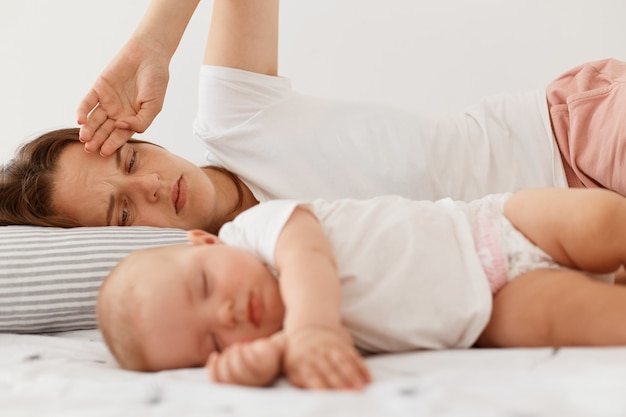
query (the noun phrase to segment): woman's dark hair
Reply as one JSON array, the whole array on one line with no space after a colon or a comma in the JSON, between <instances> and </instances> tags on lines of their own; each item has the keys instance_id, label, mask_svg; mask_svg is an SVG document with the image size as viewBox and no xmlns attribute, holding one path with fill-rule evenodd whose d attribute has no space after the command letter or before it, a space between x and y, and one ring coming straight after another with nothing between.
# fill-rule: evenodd
<instances>
[{"instance_id":1,"label":"woman's dark hair","mask_svg":"<svg viewBox=\"0 0 626 417\"><path fill-rule=\"evenodd\" d=\"M63 150L70 144L79 142L79 128L68 128L48 132L22 145L8 163L2 166L0 180L0 226L9 225L25 225L63 227L77 227L82 225L72 219L54 211L52 205L52 195L56 170L59 157ZM234 210L239 209L243 203L243 191L240 182L234 174L221 167L212 166L207 168L221 172L229 177L235 184L238 196L238 203ZM145 143L160 146L153 143L130 138L129 143Z\"/></svg>"},{"instance_id":2,"label":"woman's dark hair","mask_svg":"<svg viewBox=\"0 0 626 417\"><path fill-rule=\"evenodd\" d=\"M70 144L79 142L79 128L68 128L48 132L20 146L11 160L2 166L0 181L0 225L30 225L41 226L74 227L81 226L76 221L55 212L52 207L52 196L54 177L59 157L63 150ZM132 139L128 142L142 142Z\"/></svg>"}]
</instances>

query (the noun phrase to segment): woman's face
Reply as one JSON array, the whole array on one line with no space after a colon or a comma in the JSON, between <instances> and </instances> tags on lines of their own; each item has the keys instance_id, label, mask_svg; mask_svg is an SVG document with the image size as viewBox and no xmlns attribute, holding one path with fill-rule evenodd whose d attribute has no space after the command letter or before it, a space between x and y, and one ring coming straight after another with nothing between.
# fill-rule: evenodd
<instances>
[{"instance_id":1,"label":"woman's face","mask_svg":"<svg viewBox=\"0 0 626 417\"><path fill-rule=\"evenodd\" d=\"M58 158L52 197L53 208L57 213L70 217L84 226L138 226L173 227L185 229L208 229L216 209L216 192L212 182L202 169L188 161L152 144L140 143L126 143L114 155L103 157L96 153L86 153L80 142L66 146Z\"/></svg>"}]
</instances>

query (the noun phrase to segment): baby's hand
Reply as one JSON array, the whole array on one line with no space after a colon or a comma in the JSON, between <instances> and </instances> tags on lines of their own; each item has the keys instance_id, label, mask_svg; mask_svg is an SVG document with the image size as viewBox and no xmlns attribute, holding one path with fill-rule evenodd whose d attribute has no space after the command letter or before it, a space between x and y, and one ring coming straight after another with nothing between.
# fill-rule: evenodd
<instances>
[{"instance_id":1,"label":"baby's hand","mask_svg":"<svg viewBox=\"0 0 626 417\"><path fill-rule=\"evenodd\" d=\"M350 335L342 328L334 329L319 327L305 327L296 331L288 336L286 345L284 369L286 375L292 384L303 388L320 389L336 389L359 390L363 389L364 385L371 382L371 375L362 357L353 345Z\"/></svg>"},{"instance_id":2,"label":"baby's hand","mask_svg":"<svg viewBox=\"0 0 626 417\"><path fill-rule=\"evenodd\" d=\"M265 338L246 343L233 344L220 353L212 352L206 364L211 379L216 382L259 387L265 386L273 382L281 372L281 366L285 345L285 341L283 333L278 333L269 338Z\"/></svg>"}]
</instances>

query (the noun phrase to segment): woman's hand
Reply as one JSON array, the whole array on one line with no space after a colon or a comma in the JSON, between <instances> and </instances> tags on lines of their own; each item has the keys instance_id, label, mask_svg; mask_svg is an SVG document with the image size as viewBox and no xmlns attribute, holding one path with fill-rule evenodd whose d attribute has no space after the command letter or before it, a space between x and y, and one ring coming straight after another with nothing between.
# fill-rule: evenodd
<instances>
[{"instance_id":1,"label":"woman's hand","mask_svg":"<svg viewBox=\"0 0 626 417\"><path fill-rule=\"evenodd\" d=\"M269 338L258 339L252 342L233 344L220 353L214 352L210 355L206 365L211 379L216 382L259 387L266 386L273 382L281 372L281 366L285 348L285 341L284 334L280 332Z\"/></svg>"},{"instance_id":2,"label":"woman's hand","mask_svg":"<svg viewBox=\"0 0 626 417\"><path fill-rule=\"evenodd\" d=\"M78 123L82 125L80 131L80 140L85 143L85 151L94 152L99 150L101 155L106 156L111 155L120 147L136 132L144 132L149 126L162 108L169 78L169 63L171 56L160 51L137 38L132 38L118 53L97 79L92 88L81 102L77 110Z\"/></svg>"},{"instance_id":3,"label":"woman's hand","mask_svg":"<svg viewBox=\"0 0 626 417\"><path fill-rule=\"evenodd\" d=\"M367 383L371 382L371 375L362 357L354 347L349 333L343 328L334 329L323 327L312 326L299 329L287 336L284 365L284 372L291 383L299 387L313 389L328 389L361 390Z\"/></svg>"}]
</instances>

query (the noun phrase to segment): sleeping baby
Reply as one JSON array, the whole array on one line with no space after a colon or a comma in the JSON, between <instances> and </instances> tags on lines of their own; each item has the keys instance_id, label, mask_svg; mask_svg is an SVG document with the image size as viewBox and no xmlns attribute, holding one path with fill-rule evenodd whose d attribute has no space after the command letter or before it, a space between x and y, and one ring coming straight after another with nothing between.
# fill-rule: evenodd
<instances>
[{"instance_id":1,"label":"sleeping baby","mask_svg":"<svg viewBox=\"0 0 626 417\"><path fill-rule=\"evenodd\" d=\"M98 322L107 345L123 369L145 371L205 366L214 381L254 386L266 386L283 374L298 388L360 390L372 379L361 353L397 352L421 349L469 348L474 347L626 345L626 328L622 325L626 310L626 288L612 285L613 274L626 261L626 199L612 192L598 189L533 189L510 194L493 195L467 203L445 199L437 201L414 201L390 195L369 200L301 201L277 200L258 204L222 227L218 237L196 229L187 233L190 243L140 250L123 259L103 282L97 301Z\"/></svg>"}]
</instances>

